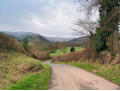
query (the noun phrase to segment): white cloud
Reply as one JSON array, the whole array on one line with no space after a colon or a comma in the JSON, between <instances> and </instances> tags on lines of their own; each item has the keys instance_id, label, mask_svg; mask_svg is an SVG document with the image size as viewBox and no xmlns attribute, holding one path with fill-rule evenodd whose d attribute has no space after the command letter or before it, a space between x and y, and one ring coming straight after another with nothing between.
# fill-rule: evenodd
<instances>
[{"instance_id":1,"label":"white cloud","mask_svg":"<svg viewBox=\"0 0 120 91\"><path fill-rule=\"evenodd\" d=\"M45 17L39 15L35 13L32 14L32 18L31 16L30 19L23 19L24 23L25 23L24 25L30 26L29 29L30 27L29 31L31 30L33 32L39 32L40 34L52 36L62 36L67 37L65 36L70 36L72 35L72 31L71 27L73 27L75 22L78 18L79 17L79 13L77 12L75 7L74 4L75 3L71 3L63 1L61 2L55 3L54 0L51 1L52 5L54 2L54 7L48 6L44 6L44 8L43 8L46 15L45 16Z\"/></svg>"},{"instance_id":2,"label":"white cloud","mask_svg":"<svg viewBox=\"0 0 120 91\"><path fill-rule=\"evenodd\" d=\"M19 9L15 11L20 13L19 16L14 19L9 19L14 23L12 23L9 22L2 24L8 27L4 27L6 28L0 26L0 30L7 29L15 31L22 31L35 32L44 35L52 36L65 37L72 36L72 34L73 30L70 28L74 27L75 22L79 19L78 18L84 19L84 12L78 13L77 10L77 4L73 3L74 0L28 0L25 2L28 2L29 1L29 5L31 2L31 6L28 7L28 9L26 9L26 13L22 13L22 10L19 11L20 7L19 8ZM14 13L14 16L16 16L16 13ZM0 21L0 24L4 23ZM28 3L25 3L25 4L26 5ZM7 16L10 18L9 15ZM23 3L22 5L24 6ZM22 0L21 1L22 3ZM14 22L13 21L14 20Z\"/></svg>"}]
</instances>

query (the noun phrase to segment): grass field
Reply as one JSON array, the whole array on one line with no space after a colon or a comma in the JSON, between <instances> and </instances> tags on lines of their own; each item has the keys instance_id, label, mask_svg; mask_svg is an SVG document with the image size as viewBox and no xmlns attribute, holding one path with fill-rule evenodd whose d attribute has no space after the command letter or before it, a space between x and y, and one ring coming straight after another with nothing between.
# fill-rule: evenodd
<instances>
[{"instance_id":1,"label":"grass field","mask_svg":"<svg viewBox=\"0 0 120 91\"><path fill-rule=\"evenodd\" d=\"M103 77L108 80L119 85L120 85L120 64L112 66L105 67L105 66L98 64L100 65L93 63L95 64L91 63L79 62L80 63L70 62L66 62L62 64L67 64L82 68L90 72L92 72L98 75Z\"/></svg>"},{"instance_id":2,"label":"grass field","mask_svg":"<svg viewBox=\"0 0 120 91\"><path fill-rule=\"evenodd\" d=\"M35 59L27 56L20 53L13 52L3 53L0 52L0 89L15 90L38 90L38 89L40 90L47 89L49 81L50 81L50 77L51 71L50 67L46 65L43 65L41 61Z\"/></svg>"},{"instance_id":3,"label":"grass field","mask_svg":"<svg viewBox=\"0 0 120 91\"><path fill-rule=\"evenodd\" d=\"M60 49L56 50L56 52L55 53L51 53L50 56L53 56L62 55L66 53L70 53L70 49L72 48L69 47L67 48L63 50L64 49ZM79 51L84 49L85 48L79 47L75 47L75 51Z\"/></svg>"}]
</instances>

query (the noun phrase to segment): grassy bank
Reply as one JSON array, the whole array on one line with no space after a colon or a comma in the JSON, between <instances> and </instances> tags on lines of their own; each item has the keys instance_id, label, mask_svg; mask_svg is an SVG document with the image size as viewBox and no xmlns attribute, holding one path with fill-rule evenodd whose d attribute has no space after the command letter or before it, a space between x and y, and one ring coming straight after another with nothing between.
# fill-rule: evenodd
<instances>
[{"instance_id":1,"label":"grassy bank","mask_svg":"<svg viewBox=\"0 0 120 91\"><path fill-rule=\"evenodd\" d=\"M23 79L19 81L15 84L7 88L9 90L44 90L48 89L48 83L49 85L51 71L50 68L46 66L47 68L39 72L32 74L31 74L27 76Z\"/></svg>"},{"instance_id":2,"label":"grassy bank","mask_svg":"<svg viewBox=\"0 0 120 91\"><path fill-rule=\"evenodd\" d=\"M82 68L90 72L92 72L98 75L103 77L108 80L119 85L120 85L120 64L112 66L104 67L106 66L96 64L94 63L95 64L82 62L77 63L73 62L63 62L65 63L61 62L64 64L67 64Z\"/></svg>"},{"instance_id":3,"label":"grassy bank","mask_svg":"<svg viewBox=\"0 0 120 91\"><path fill-rule=\"evenodd\" d=\"M51 53L50 56L55 56L62 55L66 53L70 53L70 49L72 48L68 47L66 49L65 48L63 52L63 49L59 49L55 51L57 52L54 53ZM85 48L79 47L75 47L75 51L79 51L84 49Z\"/></svg>"},{"instance_id":4,"label":"grassy bank","mask_svg":"<svg viewBox=\"0 0 120 91\"><path fill-rule=\"evenodd\" d=\"M0 89L15 90L38 90L47 89L50 78L51 70L49 66L45 65L43 65L41 61L35 59L27 56L20 53L12 52L4 53L0 52Z\"/></svg>"}]
</instances>

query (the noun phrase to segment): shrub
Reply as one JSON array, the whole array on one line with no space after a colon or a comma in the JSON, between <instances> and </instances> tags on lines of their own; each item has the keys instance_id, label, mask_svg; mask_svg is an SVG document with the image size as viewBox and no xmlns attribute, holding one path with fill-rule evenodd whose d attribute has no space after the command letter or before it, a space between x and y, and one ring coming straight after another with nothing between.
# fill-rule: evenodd
<instances>
[{"instance_id":1,"label":"shrub","mask_svg":"<svg viewBox=\"0 0 120 91\"><path fill-rule=\"evenodd\" d=\"M37 55L37 58L41 60L45 60L50 58L49 53L50 52L45 51L41 52L43 51L39 51Z\"/></svg>"},{"instance_id":2,"label":"shrub","mask_svg":"<svg viewBox=\"0 0 120 91\"><path fill-rule=\"evenodd\" d=\"M90 49L86 49L81 51L76 52L68 53L64 55L57 56L53 56L52 59L53 62L58 62L59 61L64 62L77 61L81 61L90 60L91 56L91 50Z\"/></svg>"},{"instance_id":3,"label":"shrub","mask_svg":"<svg viewBox=\"0 0 120 91\"><path fill-rule=\"evenodd\" d=\"M38 50L35 48L29 48L29 52L31 53L34 58L41 60L46 60L50 58L49 54L51 54L47 51L42 51Z\"/></svg>"}]
</instances>

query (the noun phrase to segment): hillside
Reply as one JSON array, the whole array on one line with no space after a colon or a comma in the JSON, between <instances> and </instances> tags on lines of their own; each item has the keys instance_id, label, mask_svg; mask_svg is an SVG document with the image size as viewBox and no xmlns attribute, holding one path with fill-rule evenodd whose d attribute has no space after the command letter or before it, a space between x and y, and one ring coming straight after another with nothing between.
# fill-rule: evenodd
<instances>
[{"instance_id":1,"label":"hillside","mask_svg":"<svg viewBox=\"0 0 120 91\"><path fill-rule=\"evenodd\" d=\"M28 53L15 38L11 37L8 35L1 33L0 34L0 89L15 90L23 90L21 89L27 90L32 89L36 90L47 89L48 87L48 82L49 84L51 70L50 69L47 65L41 64L43 63L39 60L34 59L34 58L28 56L31 56L31 53ZM33 83L34 85L34 86L32 85Z\"/></svg>"},{"instance_id":2,"label":"hillside","mask_svg":"<svg viewBox=\"0 0 120 91\"><path fill-rule=\"evenodd\" d=\"M40 89L38 90L42 89L46 89L48 88L48 84L50 79L50 68L47 66L42 64L42 62L33 58L26 56L20 53L12 52L0 52L0 89L17 90L23 90L21 89L27 90L32 89L30 90L34 89L35 90ZM34 87L33 85L34 83Z\"/></svg>"},{"instance_id":3,"label":"hillside","mask_svg":"<svg viewBox=\"0 0 120 91\"><path fill-rule=\"evenodd\" d=\"M15 38L19 41L21 41L26 37L28 37L30 42L34 40L42 43L49 43L49 41L39 34L35 33L27 32L12 32L4 31L0 31L3 33Z\"/></svg>"},{"instance_id":4,"label":"hillside","mask_svg":"<svg viewBox=\"0 0 120 91\"><path fill-rule=\"evenodd\" d=\"M48 37L44 36L45 38L51 42L60 42L64 41L67 42L73 39L71 36L71 38L67 38L57 37Z\"/></svg>"},{"instance_id":5,"label":"hillside","mask_svg":"<svg viewBox=\"0 0 120 91\"><path fill-rule=\"evenodd\" d=\"M86 35L85 37L81 37L77 38L74 39L69 41L71 43L81 43L86 40L88 40L88 37Z\"/></svg>"}]
</instances>

